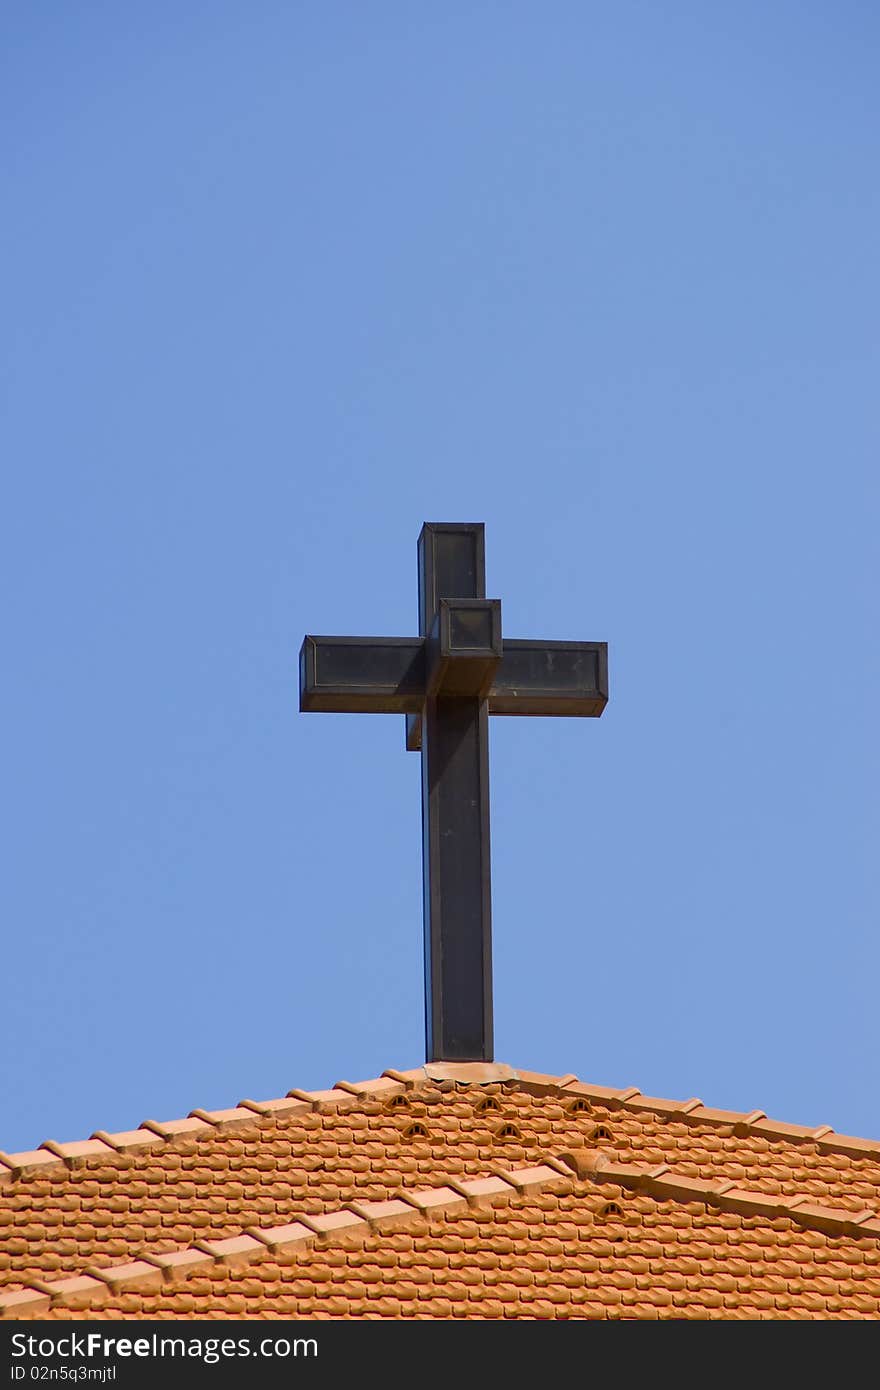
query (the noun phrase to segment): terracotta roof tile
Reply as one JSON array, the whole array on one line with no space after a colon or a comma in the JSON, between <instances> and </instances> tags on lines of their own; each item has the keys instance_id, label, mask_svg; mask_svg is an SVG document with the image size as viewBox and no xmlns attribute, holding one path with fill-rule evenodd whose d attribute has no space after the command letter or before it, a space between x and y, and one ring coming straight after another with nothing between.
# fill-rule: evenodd
<instances>
[{"instance_id":1,"label":"terracotta roof tile","mask_svg":"<svg viewBox=\"0 0 880 1390\"><path fill-rule=\"evenodd\" d=\"M534 1281L547 1279L551 1258L559 1256L589 1213L585 1211L582 1193L568 1191L568 1197L579 1200L565 1212L559 1196L559 1171L547 1166L542 1184L535 1169L531 1175L532 1193L522 1195L554 1215L554 1226L563 1240L544 1239L543 1249L538 1250L532 1245L525 1254L527 1270L517 1267L502 1274L497 1257L514 1253L516 1246L508 1238L502 1242L490 1235L492 1250L468 1251L468 1242L445 1242L450 1249L459 1251L468 1262L462 1269L461 1280L471 1295L484 1284L494 1287L508 1279L517 1292ZM652 1170L608 1162L592 1174L604 1190L608 1189L607 1177L620 1175L633 1184L650 1185L658 1198L685 1201L684 1209L667 1211L663 1222L655 1227L658 1238L655 1260L663 1253L664 1245L691 1233L699 1224L693 1221L694 1203L687 1200L696 1196L708 1202L719 1201L719 1194L707 1184L684 1183L675 1176L654 1175ZM146 1256L176 1274L190 1270L195 1262L203 1267L206 1259L211 1268L231 1263L248 1265L253 1259L264 1259L268 1249L306 1250L310 1232L300 1223L298 1230L246 1233L236 1238L218 1242L200 1242L195 1251L179 1252L177 1256ZM395 1267L396 1260L388 1255L397 1248L413 1272L397 1282L396 1292L403 1301L412 1296L413 1287L434 1285L437 1279L429 1271L444 1267L445 1256L439 1251L425 1251L421 1269L411 1266L419 1235L386 1235L383 1247L374 1252L378 1269ZM351 1238L353 1230L366 1242L375 1234L375 1225L350 1213L338 1212L310 1224L319 1228L310 1235L313 1242L320 1235L330 1241ZM42 1291L52 1294L53 1306L73 1309L105 1296L91 1280L67 1279L42 1285ZM685 1276L703 1270L703 1260L712 1257L701 1253L701 1263L682 1261L670 1271L667 1286L658 1288L641 1289L643 1305L664 1308L676 1302L673 1294L682 1289ZM692 1280L691 1304L718 1308L717 1296L732 1293L737 1287L729 1270L714 1271L707 1284L705 1276ZM551 1301L566 1303L568 1295L560 1290L582 1287L590 1274L598 1269L594 1254L586 1258L581 1268L564 1270L547 1292ZM420 1193L419 1214L435 1218L441 1214L447 1221L461 1214L462 1205L451 1188L436 1189L430 1202ZM150 1282L150 1265L142 1263L138 1269L131 1265L97 1272L97 1280L117 1291L129 1284ZM613 1269L609 1277L614 1287L625 1290L636 1289L639 1276L649 1272L650 1264L636 1255L630 1269ZM851 1212L809 1209L810 1221L818 1220L832 1235L853 1227ZM335 1260L328 1254L328 1264L312 1272L319 1285L344 1264L345 1256L338 1253ZM823 1288L805 1292L801 1311L815 1311L818 1300L828 1294L829 1282L826 1277ZM752 1237L759 1252L762 1242L771 1252L781 1236L766 1229ZM469 1219L460 1223L465 1232L480 1222L492 1221L491 1211L476 1215L472 1212ZM27 1301L6 1302L8 1311L12 1316L26 1316ZM607 1257L615 1250L613 1243L593 1240L592 1250ZM750 1194L728 1188L732 1201L745 1209ZM251 1296L263 1298L262 1287L252 1269ZM534 1228L534 1215L522 1226L521 1238L529 1239ZM759 1201L747 1207L749 1212L765 1213L765 1204ZM773 1273L764 1276L766 1288L778 1288ZM653 1212L652 1204L642 1197L640 1207L643 1214ZM880 1306L880 1289L876 1289L870 1308ZM812 1243L822 1249L823 1237L812 1236ZM479 1179L474 1186L474 1193L485 1191ZM702 1223L705 1227L713 1219L707 1210ZM802 1240L809 1246L811 1233L805 1231ZM802 1264L792 1265L795 1274L802 1273ZM481 1297L480 1317L485 1315ZM413 1209L412 1217L418 1223L419 1218ZM560 1214L570 1220L558 1220ZM704 1284L709 1296L704 1296Z\"/></svg>"},{"instance_id":2,"label":"terracotta roof tile","mask_svg":"<svg viewBox=\"0 0 880 1390\"><path fill-rule=\"evenodd\" d=\"M437 1081L450 1081L464 1085L478 1085L517 1080L518 1073L506 1064L494 1062L434 1062L425 1064L424 1073L429 1079Z\"/></svg>"},{"instance_id":3,"label":"terracotta roof tile","mask_svg":"<svg viewBox=\"0 0 880 1390\"><path fill-rule=\"evenodd\" d=\"M108 1285L104 1282L86 1274L67 1277L43 1286L49 1291L53 1303L57 1302L67 1308L93 1307L103 1302L110 1295Z\"/></svg>"},{"instance_id":4,"label":"terracotta roof tile","mask_svg":"<svg viewBox=\"0 0 880 1390\"><path fill-rule=\"evenodd\" d=\"M711 1111L696 1100L676 1102L512 1068L442 1065L360 1082L207 1112L117 1135L97 1131L90 1140L0 1157L0 1309L22 1318L45 1306L47 1279L56 1301L50 1316L78 1316L71 1300L112 1295L121 1316L149 1316L150 1299L168 1301L168 1316L243 1315L260 1297L269 1315L308 1316L313 1291L330 1277L350 1317L387 1305L429 1307L430 1316L470 1316L503 1306L505 1316L532 1316L542 1300L566 1316L606 1316L597 1277L623 1272L629 1282L613 1306L624 1316L646 1313L729 1316L739 1312L816 1316L820 1301L836 1303L831 1316L868 1316L851 1302L853 1270L875 1294L880 1268L880 1143L767 1120L761 1112ZM792 1297L790 1283L812 1268L810 1297ZM279 1259L297 1266L270 1286L265 1271ZM355 1280L352 1262L372 1244L369 1263ZM723 1312L697 1298L706 1279ZM784 1314L778 1305L777 1277L791 1302ZM72 1279L88 1281L59 1293L57 1283ZM675 1256L658 1284L656 1265ZM187 1288L167 1295L167 1280Z\"/></svg>"},{"instance_id":5,"label":"terracotta roof tile","mask_svg":"<svg viewBox=\"0 0 880 1390\"><path fill-rule=\"evenodd\" d=\"M562 1075L546 1074L518 1068L514 1074L516 1080L523 1086L533 1091L543 1092L552 1091L559 1091L574 1083L578 1082L578 1078L572 1073Z\"/></svg>"},{"instance_id":6,"label":"terracotta roof tile","mask_svg":"<svg viewBox=\"0 0 880 1390\"><path fill-rule=\"evenodd\" d=\"M368 1227L368 1222L354 1211L344 1209L311 1216L301 1215L299 1221L321 1237L360 1236Z\"/></svg>"},{"instance_id":7,"label":"terracotta roof tile","mask_svg":"<svg viewBox=\"0 0 880 1390\"><path fill-rule=\"evenodd\" d=\"M468 1199L447 1185L435 1188L424 1188L404 1191L401 1195L405 1201L422 1214L428 1214L436 1207L442 1207L447 1210L453 1211L466 1209L468 1205Z\"/></svg>"},{"instance_id":8,"label":"terracotta roof tile","mask_svg":"<svg viewBox=\"0 0 880 1390\"><path fill-rule=\"evenodd\" d=\"M662 1116L674 1117L683 1116L704 1108L701 1101L696 1098L680 1101L647 1096L637 1092L627 1098L625 1102L628 1109L637 1113L643 1111L649 1111Z\"/></svg>"},{"instance_id":9,"label":"terracotta roof tile","mask_svg":"<svg viewBox=\"0 0 880 1390\"><path fill-rule=\"evenodd\" d=\"M840 1135L830 1131L819 1140L820 1152L857 1157L862 1156L880 1158L880 1140L863 1139Z\"/></svg>"},{"instance_id":10,"label":"terracotta roof tile","mask_svg":"<svg viewBox=\"0 0 880 1390\"><path fill-rule=\"evenodd\" d=\"M5 1292L0 1291L0 1317L42 1316L49 1308L51 1300L49 1295L36 1288L31 1287Z\"/></svg>"},{"instance_id":11,"label":"terracotta roof tile","mask_svg":"<svg viewBox=\"0 0 880 1390\"><path fill-rule=\"evenodd\" d=\"M72 1163L78 1160L89 1158L105 1156L111 1147L101 1139L94 1136L90 1139L61 1144L56 1143L50 1140L43 1143L41 1148L66 1162Z\"/></svg>"},{"instance_id":12,"label":"terracotta roof tile","mask_svg":"<svg viewBox=\"0 0 880 1390\"><path fill-rule=\"evenodd\" d=\"M239 1264L248 1262L255 1257L265 1255L266 1244L245 1232L238 1236L217 1240L197 1241L195 1248L204 1252L223 1264Z\"/></svg>"},{"instance_id":13,"label":"terracotta roof tile","mask_svg":"<svg viewBox=\"0 0 880 1390\"><path fill-rule=\"evenodd\" d=\"M515 1190L510 1179L494 1174L493 1176L468 1179L458 1182L453 1180L449 1182L448 1186L465 1197L470 1206L491 1205L500 1200L508 1200Z\"/></svg>"},{"instance_id":14,"label":"terracotta roof tile","mask_svg":"<svg viewBox=\"0 0 880 1390\"><path fill-rule=\"evenodd\" d=\"M257 1101L246 1099L239 1101L239 1108L248 1109L260 1115L285 1115L290 1116L295 1114L312 1113L312 1103L286 1097L282 1097L265 1101Z\"/></svg>"},{"instance_id":15,"label":"terracotta roof tile","mask_svg":"<svg viewBox=\"0 0 880 1390\"><path fill-rule=\"evenodd\" d=\"M404 1223L411 1222L413 1209L411 1204L396 1198L370 1202L352 1202L348 1204L350 1209L369 1223L371 1227L385 1229Z\"/></svg>"},{"instance_id":16,"label":"terracotta roof tile","mask_svg":"<svg viewBox=\"0 0 880 1390\"><path fill-rule=\"evenodd\" d=\"M208 1130L213 1127L202 1119L192 1116L164 1122L147 1120L142 1123L141 1128L154 1133L158 1136L165 1139L185 1135L196 1135Z\"/></svg>"},{"instance_id":17,"label":"terracotta roof tile","mask_svg":"<svg viewBox=\"0 0 880 1390\"><path fill-rule=\"evenodd\" d=\"M253 1110L249 1107L240 1106L231 1108L211 1111L196 1109L190 1112L189 1118L199 1119L212 1126L223 1129L235 1129L244 1124L252 1124L254 1116Z\"/></svg>"},{"instance_id":18,"label":"terracotta roof tile","mask_svg":"<svg viewBox=\"0 0 880 1390\"><path fill-rule=\"evenodd\" d=\"M388 1068L382 1074L383 1078L388 1078L399 1082L406 1087L411 1088L423 1084L426 1079L425 1067L420 1067L403 1071L398 1069Z\"/></svg>"},{"instance_id":19,"label":"terracotta roof tile","mask_svg":"<svg viewBox=\"0 0 880 1390\"><path fill-rule=\"evenodd\" d=\"M634 1087L619 1089L587 1084L579 1080L575 1080L566 1083L564 1088L567 1093L583 1096L587 1099L614 1106L622 1105L628 1100L640 1095L639 1089Z\"/></svg>"},{"instance_id":20,"label":"terracotta roof tile","mask_svg":"<svg viewBox=\"0 0 880 1390\"><path fill-rule=\"evenodd\" d=\"M162 1268L145 1260L137 1260L123 1264L101 1269L89 1268L86 1272L96 1279L109 1285L114 1292L133 1289L153 1290L161 1286L163 1278Z\"/></svg>"},{"instance_id":21,"label":"terracotta roof tile","mask_svg":"<svg viewBox=\"0 0 880 1390\"><path fill-rule=\"evenodd\" d=\"M250 1227L246 1233L265 1244L274 1253L293 1250L314 1243L316 1239L316 1233L312 1227L299 1221L268 1228Z\"/></svg>"},{"instance_id":22,"label":"terracotta roof tile","mask_svg":"<svg viewBox=\"0 0 880 1390\"><path fill-rule=\"evenodd\" d=\"M289 1097L310 1102L313 1109L318 1110L336 1109L344 1105L349 1106L356 1104L356 1097L346 1090L335 1087L321 1090L307 1091L294 1088L287 1093Z\"/></svg>"},{"instance_id":23,"label":"terracotta roof tile","mask_svg":"<svg viewBox=\"0 0 880 1390\"><path fill-rule=\"evenodd\" d=\"M873 1210L852 1211L841 1207L836 1208L806 1201L798 1201L795 1209L794 1204L788 1204L788 1209L793 1211L798 1224L835 1234L858 1233L863 1229L865 1234L870 1234L870 1223L875 1214Z\"/></svg>"},{"instance_id":24,"label":"terracotta roof tile","mask_svg":"<svg viewBox=\"0 0 880 1390\"><path fill-rule=\"evenodd\" d=\"M749 1120L749 1114L745 1112L739 1112L713 1108L700 1105L689 1112L692 1119L707 1123L735 1126L746 1124ZM752 1112L755 1118L763 1118L763 1112Z\"/></svg>"},{"instance_id":25,"label":"terracotta roof tile","mask_svg":"<svg viewBox=\"0 0 880 1390\"><path fill-rule=\"evenodd\" d=\"M354 1083L343 1081L336 1082L333 1089L346 1091L356 1096L373 1097L384 1099L403 1093L406 1089L403 1083L395 1080L388 1075L370 1080Z\"/></svg>"},{"instance_id":26,"label":"terracotta roof tile","mask_svg":"<svg viewBox=\"0 0 880 1390\"><path fill-rule=\"evenodd\" d=\"M164 1135L141 1128L136 1130L116 1133L108 1133L104 1131L95 1131L92 1138L101 1140L105 1144L112 1149L119 1152L143 1152L163 1142Z\"/></svg>"},{"instance_id":27,"label":"terracotta roof tile","mask_svg":"<svg viewBox=\"0 0 880 1390\"><path fill-rule=\"evenodd\" d=\"M32 1175L53 1165L59 1165L59 1156L45 1147L34 1150L17 1152L10 1154L0 1152L0 1159L7 1169L12 1170L13 1177L19 1177L23 1175Z\"/></svg>"},{"instance_id":28,"label":"terracotta roof tile","mask_svg":"<svg viewBox=\"0 0 880 1390\"><path fill-rule=\"evenodd\" d=\"M163 1271L170 1274L189 1272L194 1269L207 1267L213 1263L212 1253L193 1247L185 1249L166 1252L162 1251L146 1251L143 1256L144 1260L153 1263Z\"/></svg>"},{"instance_id":29,"label":"terracotta roof tile","mask_svg":"<svg viewBox=\"0 0 880 1390\"><path fill-rule=\"evenodd\" d=\"M772 1120L765 1117L756 1119L751 1122L752 1131L765 1137L789 1139L816 1139L833 1132L829 1126L823 1125L812 1128Z\"/></svg>"},{"instance_id":30,"label":"terracotta roof tile","mask_svg":"<svg viewBox=\"0 0 880 1390\"><path fill-rule=\"evenodd\" d=\"M519 1193L530 1193L538 1190L550 1183L559 1183L564 1170L563 1165L542 1163L535 1166L512 1169L507 1173L507 1180Z\"/></svg>"}]
</instances>

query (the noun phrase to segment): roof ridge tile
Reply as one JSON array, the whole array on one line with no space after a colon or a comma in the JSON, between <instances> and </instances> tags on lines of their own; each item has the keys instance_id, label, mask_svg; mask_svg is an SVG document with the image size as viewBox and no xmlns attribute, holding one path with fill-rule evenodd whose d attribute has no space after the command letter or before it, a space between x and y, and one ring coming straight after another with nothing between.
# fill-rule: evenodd
<instances>
[{"instance_id":1,"label":"roof ridge tile","mask_svg":"<svg viewBox=\"0 0 880 1390\"><path fill-rule=\"evenodd\" d=\"M473 1061L467 1062L436 1061L426 1063L424 1069L426 1078L431 1081L451 1081L458 1084L477 1085L518 1080L518 1073L506 1063Z\"/></svg>"},{"instance_id":2,"label":"roof ridge tile","mask_svg":"<svg viewBox=\"0 0 880 1390\"><path fill-rule=\"evenodd\" d=\"M740 1186L732 1180L706 1180L677 1173L667 1165L649 1165L616 1161L599 1152L592 1162L585 1161L582 1149L559 1156L569 1163L578 1176L598 1183L615 1182L622 1186L646 1192L655 1198L682 1201L698 1200L744 1216L785 1217L802 1226L838 1235L880 1235L880 1213L864 1208L856 1212L815 1202L808 1194L775 1195Z\"/></svg>"},{"instance_id":3,"label":"roof ridge tile","mask_svg":"<svg viewBox=\"0 0 880 1390\"><path fill-rule=\"evenodd\" d=\"M233 1266L249 1262L257 1256L264 1257L269 1253L267 1245L245 1232L232 1237L215 1239L200 1239L193 1242L193 1248L204 1252L223 1265Z\"/></svg>"},{"instance_id":4,"label":"roof ridge tile","mask_svg":"<svg viewBox=\"0 0 880 1390\"><path fill-rule=\"evenodd\" d=\"M808 1127L770 1119L765 1116L750 1122L749 1126L753 1132L760 1134L766 1138L795 1139L815 1139L832 1131L829 1126Z\"/></svg>"},{"instance_id":5,"label":"roof ridge tile","mask_svg":"<svg viewBox=\"0 0 880 1390\"><path fill-rule=\"evenodd\" d=\"M835 1153L842 1154L852 1157L872 1157L880 1159L880 1140L867 1139L839 1134L830 1129L827 1134L820 1137L817 1141L820 1153Z\"/></svg>"},{"instance_id":6,"label":"roof ridge tile","mask_svg":"<svg viewBox=\"0 0 880 1390\"><path fill-rule=\"evenodd\" d=\"M313 1110L322 1111L337 1109L344 1105L346 1109L353 1107L359 1097L357 1093L353 1094L350 1091L334 1087L330 1088L308 1091L297 1088L293 1088L287 1092L287 1097L310 1102Z\"/></svg>"},{"instance_id":7,"label":"roof ridge tile","mask_svg":"<svg viewBox=\"0 0 880 1390\"><path fill-rule=\"evenodd\" d=\"M702 1101L694 1097L684 1101L642 1095L639 1091L635 1095L624 1099L622 1103L627 1109L637 1112L647 1111L668 1118L684 1118L696 1109L702 1107Z\"/></svg>"},{"instance_id":8,"label":"roof ridge tile","mask_svg":"<svg viewBox=\"0 0 880 1390\"><path fill-rule=\"evenodd\" d=\"M336 1081L334 1089L345 1091L353 1095L366 1098L389 1097L402 1093L405 1089L405 1084L390 1077L383 1076L369 1080L355 1083L345 1081Z\"/></svg>"},{"instance_id":9,"label":"roof ridge tile","mask_svg":"<svg viewBox=\"0 0 880 1390\"><path fill-rule=\"evenodd\" d=\"M52 1140L44 1141L40 1148L47 1151L63 1161L66 1165L71 1167L84 1162L87 1158L96 1156L101 1157L113 1152L113 1148L103 1140L94 1136L89 1139L60 1144Z\"/></svg>"},{"instance_id":10,"label":"roof ridge tile","mask_svg":"<svg viewBox=\"0 0 880 1390\"><path fill-rule=\"evenodd\" d=\"M47 1294L40 1290L33 1284L21 1289L8 1292L0 1291L0 1317L10 1316L15 1317L22 1312L29 1313L41 1313L47 1311L51 1302L51 1295Z\"/></svg>"},{"instance_id":11,"label":"roof ridge tile","mask_svg":"<svg viewBox=\"0 0 880 1390\"><path fill-rule=\"evenodd\" d=\"M100 1140L117 1153L144 1152L164 1142L164 1136L156 1132L142 1128L134 1130L111 1133L101 1130L95 1131L91 1137Z\"/></svg>"},{"instance_id":12,"label":"roof ridge tile","mask_svg":"<svg viewBox=\"0 0 880 1390\"><path fill-rule=\"evenodd\" d=\"M499 1202L507 1202L516 1195L517 1189L513 1182L501 1173L494 1173L488 1176L460 1179L447 1177L446 1185L466 1198L471 1207L481 1208L493 1206Z\"/></svg>"},{"instance_id":13,"label":"roof ridge tile","mask_svg":"<svg viewBox=\"0 0 880 1390\"><path fill-rule=\"evenodd\" d=\"M27 1287L32 1288L40 1292L46 1293L51 1291L54 1288L57 1281L53 1281L47 1276L39 1274L28 1280ZM61 1276L65 1278L70 1276Z\"/></svg>"},{"instance_id":14,"label":"roof ridge tile","mask_svg":"<svg viewBox=\"0 0 880 1390\"><path fill-rule=\"evenodd\" d=\"M378 1201L350 1201L345 1204L347 1208L363 1218L374 1229L393 1227L411 1221L413 1217L413 1208L399 1197Z\"/></svg>"},{"instance_id":15,"label":"roof ridge tile","mask_svg":"<svg viewBox=\"0 0 880 1390\"><path fill-rule=\"evenodd\" d=\"M564 1089L580 1079L573 1073L567 1073L562 1075L548 1074L533 1071L526 1069L517 1069L515 1073L516 1080L520 1088L535 1094L543 1094Z\"/></svg>"},{"instance_id":16,"label":"roof ridge tile","mask_svg":"<svg viewBox=\"0 0 880 1390\"><path fill-rule=\"evenodd\" d=\"M382 1076L402 1083L406 1088L411 1089L427 1079L424 1067L421 1067L404 1071L392 1068L388 1068L383 1071Z\"/></svg>"},{"instance_id":17,"label":"roof ridge tile","mask_svg":"<svg viewBox=\"0 0 880 1390\"><path fill-rule=\"evenodd\" d=\"M641 1094L638 1087L616 1088L576 1080L567 1083L561 1089L613 1106L621 1106L631 1099Z\"/></svg>"},{"instance_id":18,"label":"roof ridge tile","mask_svg":"<svg viewBox=\"0 0 880 1390\"><path fill-rule=\"evenodd\" d=\"M34 1150L28 1150L11 1153L0 1151L0 1161L7 1167L12 1170L12 1177L16 1179L31 1172L43 1170L53 1165L63 1168L66 1166L62 1158L41 1146Z\"/></svg>"},{"instance_id":19,"label":"roof ridge tile","mask_svg":"<svg viewBox=\"0 0 880 1390\"><path fill-rule=\"evenodd\" d=\"M164 1122L159 1122L147 1119L138 1128L157 1134L164 1139L199 1133L209 1132L213 1127L211 1123L192 1115Z\"/></svg>"},{"instance_id":20,"label":"roof ridge tile","mask_svg":"<svg viewBox=\"0 0 880 1390\"><path fill-rule=\"evenodd\" d=\"M297 1214L296 1221L311 1230L319 1237L332 1238L365 1234L370 1227L366 1219L347 1207L343 1206L333 1211L315 1215Z\"/></svg>"},{"instance_id":21,"label":"roof ridge tile","mask_svg":"<svg viewBox=\"0 0 880 1390\"><path fill-rule=\"evenodd\" d=\"M225 1130L239 1128L247 1124L253 1124L255 1120L255 1114L251 1107L240 1106L210 1111L199 1108L190 1111L188 1118L196 1118L202 1120L216 1129Z\"/></svg>"},{"instance_id":22,"label":"roof ridge tile","mask_svg":"<svg viewBox=\"0 0 880 1390\"><path fill-rule=\"evenodd\" d=\"M468 1199L445 1182L441 1186L415 1189L400 1189L398 1194L401 1200L406 1202L422 1215L428 1215L432 1210L441 1207L450 1212L464 1210L468 1204Z\"/></svg>"},{"instance_id":23,"label":"roof ridge tile","mask_svg":"<svg viewBox=\"0 0 880 1390\"><path fill-rule=\"evenodd\" d=\"M136 1288L147 1291L160 1287L163 1281L163 1271L159 1266L146 1259L135 1259L123 1264L107 1267L86 1266L84 1273L107 1284L112 1291L116 1292L123 1288L131 1289Z\"/></svg>"},{"instance_id":24,"label":"roof ridge tile","mask_svg":"<svg viewBox=\"0 0 880 1390\"><path fill-rule=\"evenodd\" d=\"M181 1270L185 1273L196 1267L203 1267L214 1262L214 1257L210 1252L199 1249L194 1245L167 1252L141 1251L137 1259L156 1265L165 1275L173 1276L174 1272ZM111 1273L115 1267L106 1268L106 1273Z\"/></svg>"},{"instance_id":25,"label":"roof ridge tile","mask_svg":"<svg viewBox=\"0 0 880 1390\"><path fill-rule=\"evenodd\" d=\"M527 1195L545 1188L553 1189L563 1182L571 1183L571 1173L566 1173L564 1165L549 1161L524 1166L508 1171L507 1179L520 1195Z\"/></svg>"},{"instance_id":26,"label":"roof ridge tile","mask_svg":"<svg viewBox=\"0 0 880 1390\"><path fill-rule=\"evenodd\" d=\"M689 1112L689 1118L695 1122L731 1126L742 1125L748 1121L748 1112L743 1112L721 1109L703 1105L695 1108Z\"/></svg>"},{"instance_id":27,"label":"roof ridge tile","mask_svg":"<svg viewBox=\"0 0 880 1390\"><path fill-rule=\"evenodd\" d=\"M253 1226L246 1228L244 1233L263 1243L274 1254L282 1253L312 1245L317 1241L317 1234L297 1218L293 1221L268 1228Z\"/></svg>"},{"instance_id":28,"label":"roof ridge tile","mask_svg":"<svg viewBox=\"0 0 880 1390\"><path fill-rule=\"evenodd\" d=\"M48 1293L52 1303L64 1302L68 1307L80 1308L105 1301L110 1291L107 1282L100 1280L89 1274L84 1273L65 1277L55 1281L33 1281L33 1288L42 1285L41 1292Z\"/></svg>"},{"instance_id":29,"label":"roof ridge tile","mask_svg":"<svg viewBox=\"0 0 880 1390\"><path fill-rule=\"evenodd\" d=\"M251 1110L258 1116L262 1118L276 1115L312 1112L314 1106L309 1102L285 1096L264 1101L256 1101L249 1098L240 1100L237 1108Z\"/></svg>"},{"instance_id":30,"label":"roof ridge tile","mask_svg":"<svg viewBox=\"0 0 880 1390\"><path fill-rule=\"evenodd\" d=\"M809 1197L798 1202L795 1208L793 1203L788 1203L789 1209L795 1209L798 1223L807 1227L821 1230L834 1234L844 1231L857 1234L858 1229L874 1219L878 1214L875 1210L864 1208L860 1211L852 1211L846 1208L832 1207L823 1203L811 1201Z\"/></svg>"}]
</instances>

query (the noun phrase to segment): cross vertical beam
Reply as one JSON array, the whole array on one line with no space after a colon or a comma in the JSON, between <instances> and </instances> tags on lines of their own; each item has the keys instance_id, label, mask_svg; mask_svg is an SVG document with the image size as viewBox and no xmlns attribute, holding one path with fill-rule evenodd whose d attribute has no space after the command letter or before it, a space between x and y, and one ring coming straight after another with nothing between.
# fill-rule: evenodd
<instances>
[{"instance_id":1,"label":"cross vertical beam","mask_svg":"<svg viewBox=\"0 0 880 1390\"><path fill-rule=\"evenodd\" d=\"M488 709L485 697L439 694L425 697L421 736L426 1054L428 1060L493 1060L493 1047L488 750ZM480 524L425 524L419 539L420 632L427 638L438 620L440 599L483 599L485 595L484 525Z\"/></svg>"}]
</instances>

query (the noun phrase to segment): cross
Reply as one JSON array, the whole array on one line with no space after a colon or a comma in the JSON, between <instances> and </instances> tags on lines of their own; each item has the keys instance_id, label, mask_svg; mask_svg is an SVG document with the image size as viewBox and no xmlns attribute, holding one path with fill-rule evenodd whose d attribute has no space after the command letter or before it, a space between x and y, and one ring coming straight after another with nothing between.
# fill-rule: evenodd
<instances>
[{"instance_id":1,"label":"cross","mask_svg":"<svg viewBox=\"0 0 880 1390\"><path fill-rule=\"evenodd\" d=\"M421 751L426 1048L428 1061L493 1061L489 831L488 715L600 716L608 699L607 643L501 639L501 600L485 598L484 524L424 523L418 542L419 596L419 638L305 636L300 653L300 710L405 714L407 750Z\"/></svg>"}]
</instances>

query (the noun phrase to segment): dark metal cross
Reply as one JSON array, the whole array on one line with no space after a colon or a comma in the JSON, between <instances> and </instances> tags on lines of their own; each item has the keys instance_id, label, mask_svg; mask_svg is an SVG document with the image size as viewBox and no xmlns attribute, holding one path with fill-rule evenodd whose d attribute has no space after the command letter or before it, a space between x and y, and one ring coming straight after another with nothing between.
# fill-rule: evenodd
<instances>
[{"instance_id":1,"label":"dark metal cross","mask_svg":"<svg viewBox=\"0 0 880 1390\"><path fill-rule=\"evenodd\" d=\"M608 700L606 642L546 642L501 638L501 601L485 598L484 524L425 523L418 542L420 637L406 638L305 636L300 653L300 710L309 711L403 713L406 717L406 746L422 755L423 870L427 1060L493 1060L488 752L488 715L600 716Z\"/></svg>"}]
</instances>

